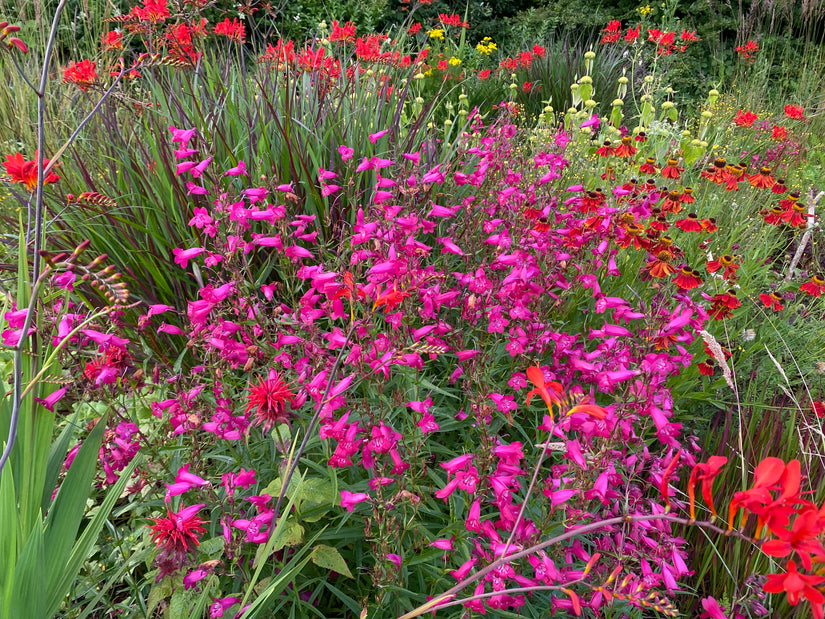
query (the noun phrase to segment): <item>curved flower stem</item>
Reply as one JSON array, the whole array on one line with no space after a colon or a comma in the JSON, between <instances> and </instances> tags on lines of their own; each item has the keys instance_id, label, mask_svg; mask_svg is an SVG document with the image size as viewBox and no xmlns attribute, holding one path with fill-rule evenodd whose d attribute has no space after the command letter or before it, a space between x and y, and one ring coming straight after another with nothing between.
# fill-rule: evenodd
<instances>
[{"instance_id":1,"label":"curved flower stem","mask_svg":"<svg viewBox=\"0 0 825 619\"><path fill-rule=\"evenodd\" d=\"M273 523L277 522L280 512L281 505L301 457L317 424L324 406L327 402L327 398L349 342L359 322L352 322L329 376L325 391L314 414L307 427L301 443L291 460L289 467L283 481L279 495L274 507ZM268 531L267 541L277 527L271 526Z\"/></svg>"},{"instance_id":2,"label":"curved flower stem","mask_svg":"<svg viewBox=\"0 0 825 619\"><path fill-rule=\"evenodd\" d=\"M464 579L448 590L425 604L398 618L401 619L411 619L433 609L460 604L474 598L463 598L459 600L455 600L456 595L463 589L500 567L511 562L531 555L538 551L580 535L615 525L626 523L652 521L656 520L667 521L687 526L694 525L709 529L726 536L733 536L753 544L759 544L760 540L755 540L736 531L728 531L708 521L697 521L671 514L646 514L644 515L630 515L614 517L585 525L576 528L508 556L503 556ZM537 588L527 588L532 591Z\"/></svg>"},{"instance_id":3,"label":"curved flower stem","mask_svg":"<svg viewBox=\"0 0 825 619\"><path fill-rule=\"evenodd\" d=\"M546 456L555 427L555 423L551 423L550 429L547 440L545 441L537 462L530 482L515 522L503 550L502 554L506 556L510 548L518 528L523 518L527 505L529 499L535 486L543 461Z\"/></svg>"}]
</instances>

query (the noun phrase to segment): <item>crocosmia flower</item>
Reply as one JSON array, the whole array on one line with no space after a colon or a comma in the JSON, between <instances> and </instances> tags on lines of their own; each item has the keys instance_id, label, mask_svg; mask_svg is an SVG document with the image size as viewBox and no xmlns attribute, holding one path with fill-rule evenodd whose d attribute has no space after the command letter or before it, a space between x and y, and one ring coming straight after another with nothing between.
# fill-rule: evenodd
<instances>
[{"instance_id":1,"label":"crocosmia flower","mask_svg":"<svg viewBox=\"0 0 825 619\"><path fill-rule=\"evenodd\" d=\"M37 185L37 168L36 161L26 161L21 153L18 152L13 155L6 154L6 160L3 164L7 174L13 182L25 184L30 191L34 191ZM50 171L44 180L44 184L54 183L60 180L60 176ZM49 166L50 160L44 158L44 168Z\"/></svg>"}]
</instances>

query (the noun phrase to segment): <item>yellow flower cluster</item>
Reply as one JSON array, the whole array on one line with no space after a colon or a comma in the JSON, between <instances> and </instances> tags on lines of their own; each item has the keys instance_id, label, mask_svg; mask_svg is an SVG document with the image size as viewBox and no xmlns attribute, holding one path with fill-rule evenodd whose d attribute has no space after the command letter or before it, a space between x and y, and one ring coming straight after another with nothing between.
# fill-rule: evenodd
<instances>
[{"instance_id":1,"label":"yellow flower cluster","mask_svg":"<svg viewBox=\"0 0 825 619\"><path fill-rule=\"evenodd\" d=\"M492 41L491 37L485 37L476 45L476 49L481 53L488 56L497 49L497 45Z\"/></svg>"},{"instance_id":2,"label":"yellow flower cluster","mask_svg":"<svg viewBox=\"0 0 825 619\"><path fill-rule=\"evenodd\" d=\"M651 6L649 5L645 5L644 7L640 7L638 10L641 16L646 16L650 14L653 10Z\"/></svg>"},{"instance_id":3,"label":"yellow flower cluster","mask_svg":"<svg viewBox=\"0 0 825 619\"><path fill-rule=\"evenodd\" d=\"M437 28L429 31L428 32L429 38L434 39L438 39L443 40L444 38L444 30L439 28Z\"/></svg>"},{"instance_id":4,"label":"yellow flower cluster","mask_svg":"<svg viewBox=\"0 0 825 619\"><path fill-rule=\"evenodd\" d=\"M455 57L451 57L448 62L450 66L457 66L461 65L462 62L460 58Z\"/></svg>"}]
</instances>

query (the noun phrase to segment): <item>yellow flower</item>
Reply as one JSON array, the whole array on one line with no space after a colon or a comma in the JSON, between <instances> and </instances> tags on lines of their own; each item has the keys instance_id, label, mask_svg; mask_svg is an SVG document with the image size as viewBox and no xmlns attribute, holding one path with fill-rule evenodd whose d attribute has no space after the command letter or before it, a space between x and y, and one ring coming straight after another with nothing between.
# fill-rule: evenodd
<instances>
[{"instance_id":1,"label":"yellow flower","mask_svg":"<svg viewBox=\"0 0 825 619\"><path fill-rule=\"evenodd\" d=\"M439 28L437 28L429 31L428 30L428 34L431 39L439 39L443 40L444 38L444 30Z\"/></svg>"},{"instance_id":2,"label":"yellow flower","mask_svg":"<svg viewBox=\"0 0 825 619\"><path fill-rule=\"evenodd\" d=\"M450 66L457 66L461 65L462 62L460 58L455 57L451 57L448 62Z\"/></svg>"},{"instance_id":3,"label":"yellow flower","mask_svg":"<svg viewBox=\"0 0 825 619\"><path fill-rule=\"evenodd\" d=\"M497 45L494 43L490 37L485 37L477 44L476 49L481 53L485 55L489 55L497 49Z\"/></svg>"},{"instance_id":4,"label":"yellow flower","mask_svg":"<svg viewBox=\"0 0 825 619\"><path fill-rule=\"evenodd\" d=\"M647 5L638 9L641 16L646 16L650 14L653 10L651 6Z\"/></svg>"}]
</instances>

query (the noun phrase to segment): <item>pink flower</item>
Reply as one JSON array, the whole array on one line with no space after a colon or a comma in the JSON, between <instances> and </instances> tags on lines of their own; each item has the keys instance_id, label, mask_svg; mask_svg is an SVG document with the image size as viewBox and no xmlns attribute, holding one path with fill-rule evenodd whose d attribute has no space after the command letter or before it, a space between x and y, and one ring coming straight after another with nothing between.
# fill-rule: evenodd
<instances>
[{"instance_id":1,"label":"pink flower","mask_svg":"<svg viewBox=\"0 0 825 619\"><path fill-rule=\"evenodd\" d=\"M186 146L191 139L195 135L196 129L194 128L186 130L180 130L173 126L169 126L169 130L173 133L172 142L179 142L182 146Z\"/></svg>"},{"instance_id":2,"label":"pink flower","mask_svg":"<svg viewBox=\"0 0 825 619\"><path fill-rule=\"evenodd\" d=\"M438 539L428 544L432 547L445 551L449 550L453 550L453 543L454 537L448 539Z\"/></svg>"},{"instance_id":3,"label":"pink flower","mask_svg":"<svg viewBox=\"0 0 825 619\"><path fill-rule=\"evenodd\" d=\"M345 490L340 492L341 496L341 506L351 513L356 505L361 502L370 500L370 496L365 493L353 493Z\"/></svg>"},{"instance_id":4,"label":"pink flower","mask_svg":"<svg viewBox=\"0 0 825 619\"><path fill-rule=\"evenodd\" d=\"M195 487L200 487L209 485L208 481L188 471L190 465L187 464L180 468L175 479L175 483L170 485L166 484L167 489L166 498L167 502L172 497L182 494Z\"/></svg>"},{"instance_id":5,"label":"pink flower","mask_svg":"<svg viewBox=\"0 0 825 619\"><path fill-rule=\"evenodd\" d=\"M354 156L354 149L348 147L344 145L339 145L338 151L343 161L346 161L350 159Z\"/></svg>"},{"instance_id":6,"label":"pink flower","mask_svg":"<svg viewBox=\"0 0 825 619\"><path fill-rule=\"evenodd\" d=\"M233 176L247 176L246 168L245 164L243 160L239 160L237 166L230 169L225 172L224 176L228 175Z\"/></svg>"},{"instance_id":7,"label":"pink flower","mask_svg":"<svg viewBox=\"0 0 825 619\"><path fill-rule=\"evenodd\" d=\"M388 133L388 130L383 130L369 135L368 138L371 143L375 144L378 140L379 139Z\"/></svg>"},{"instance_id":8,"label":"pink flower","mask_svg":"<svg viewBox=\"0 0 825 619\"><path fill-rule=\"evenodd\" d=\"M173 250L174 258L174 262L186 270L189 260L199 255L205 251L204 248L195 248L185 249L175 248Z\"/></svg>"}]
</instances>

